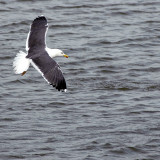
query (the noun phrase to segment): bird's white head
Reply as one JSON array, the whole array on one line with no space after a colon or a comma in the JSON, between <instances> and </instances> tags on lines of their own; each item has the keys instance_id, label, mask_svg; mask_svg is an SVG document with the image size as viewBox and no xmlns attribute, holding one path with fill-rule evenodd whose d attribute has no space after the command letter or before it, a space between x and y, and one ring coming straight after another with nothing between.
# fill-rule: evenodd
<instances>
[{"instance_id":1,"label":"bird's white head","mask_svg":"<svg viewBox=\"0 0 160 160\"><path fill-rule=\"evenodd\" d=\"M58 49L51 49L47 47L46 50L51 58L59 56L63 56L67 58L68 58L68 55L64 54L62 50Z\"/></svg>"}]
</instances>

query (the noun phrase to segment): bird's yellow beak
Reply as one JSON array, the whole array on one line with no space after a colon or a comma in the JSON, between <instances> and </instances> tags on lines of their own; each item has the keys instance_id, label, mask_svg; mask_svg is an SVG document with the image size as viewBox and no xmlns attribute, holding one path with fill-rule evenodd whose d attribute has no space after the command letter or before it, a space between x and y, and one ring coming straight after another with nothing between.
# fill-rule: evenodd
<instances>
[{"instance_id":1,"label":"bird's yellow beak","mask_svg":"<svg viewBox=\"0 0 160 160\"><path fill-rule=\"evenodd\" d=\"M63 56L67 58L70 57L68 55L64 54Z\"/></svg>"}]
</instances>

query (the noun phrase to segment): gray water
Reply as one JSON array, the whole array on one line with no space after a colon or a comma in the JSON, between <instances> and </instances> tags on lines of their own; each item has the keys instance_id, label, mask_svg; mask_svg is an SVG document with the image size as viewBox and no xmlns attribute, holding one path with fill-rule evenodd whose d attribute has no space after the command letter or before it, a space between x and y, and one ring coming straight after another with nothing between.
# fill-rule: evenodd
<instances>
[{"instance_id":1,"label":"gray water","mask_svg":"<svg viewBox=\"0 0 160 160\"><path fill-rule=\"evenodd\" d=\"M39 1L33 0L0 0L0 159L5 160L106 160L160 160L160 62L160 0L93 0L92 1L86 0L82 1L70 0ZM25 51L25 43L31 21L39 15L45 15L48 20L49 28L47 36L47 41L48 47L62 49L65 53L69 55L68 59L60 57L55 59L61 67L67 82L68 90L66 93L59 92L47 84L38 72L32 66L25 76L15 75L12 68L12 63L16 53L20 50Z\"/></svg>"}]
</instances>

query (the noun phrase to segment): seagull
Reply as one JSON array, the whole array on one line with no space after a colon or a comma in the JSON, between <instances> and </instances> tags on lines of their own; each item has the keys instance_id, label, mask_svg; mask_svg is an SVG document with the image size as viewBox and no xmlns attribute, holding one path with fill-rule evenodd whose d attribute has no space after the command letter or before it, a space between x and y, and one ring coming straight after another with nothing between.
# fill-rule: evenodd
<instances>
[{"instance_id":1,"label":"seagull","mask_svg":"<svg viewBox=\"0 0 160 160\"><path fill-rule=\"evenodd\" d=\"M30 30L27 37L26 44L26 53L22 51L19 51L13 61L13 68L15 72L15 74L20 74L23 76L27 71L31 63L36 70L37 70L48 83L54 87L59 91L66 91L67 88L65 79L59 65L58 64L53 58L57 56L62 56L68 58L68 55L64 54L63 50L57 49L52 49L47 47L46 42L46 34L48 29L48 25L47 20L43 15L34 19L30 27Z\"/></svg>"}]
</instances>

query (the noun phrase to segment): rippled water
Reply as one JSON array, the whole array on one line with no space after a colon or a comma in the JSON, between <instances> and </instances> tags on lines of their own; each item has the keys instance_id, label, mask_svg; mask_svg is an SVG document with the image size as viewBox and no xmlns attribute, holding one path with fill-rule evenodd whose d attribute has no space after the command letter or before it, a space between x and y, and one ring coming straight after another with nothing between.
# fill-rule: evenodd
<instances>
[{"instance_id":1,"label":"rippled water","mask_svg":"<svg viewBox=\"0 0 160 160\"><path fill-rule=\"evenodd\" d=\"M1 90L0 99L0 159L7 160L21 159L44 160L125 160L151 160L160 159L160 62L160 0L98 0L86 1L64 0L45 1L25 0L0 0L0 40L1 44L0 57L0 77L1 81L0 86ZM56 58L62 69L68 85L68 92L64 93L59 92L47 84L38 72L32 66L24 77L13 74L12 63L13 59L19 50L25 51L25 43L31 21L39 15L44 15L48 18L49 28L47 36L47 42L49 47L62 49L65 53L69 55L69 59L61 58Z\"/></svg>"}]
</instances>

